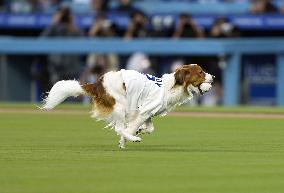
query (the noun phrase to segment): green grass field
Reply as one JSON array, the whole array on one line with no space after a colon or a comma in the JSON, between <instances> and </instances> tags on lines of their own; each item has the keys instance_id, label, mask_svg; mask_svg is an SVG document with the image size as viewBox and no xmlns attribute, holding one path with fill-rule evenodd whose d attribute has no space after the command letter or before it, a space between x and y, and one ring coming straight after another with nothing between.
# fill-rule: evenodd
<instances>
[{"instance_id":1,"label":"green grass field","mask_svg":"<svg viewBox=\"0 0 284 193\"><path fill-rule=\"evenodd\" d=\"M18 112L0 113L0 193L131 193L181 193L185 192L200 193L279 193L284 191L284 119L229 118L175 117L156 118L154 122L156 130L153 134L143 136L142 143L128 143L126 150L120 150L117 146L118 138L112 130L103 129L104 123L95 121L89 117L88 110L73 114L30 112ZM243 108L237 111L246 112L254 112L254 109ZM280 113L284 110L276 109L276 113ZM15 108L6 104L5 108ZM270 109L268 113L274 112ZM224 108L220 111L225 112Z\"/></svg>"}]
</instances>

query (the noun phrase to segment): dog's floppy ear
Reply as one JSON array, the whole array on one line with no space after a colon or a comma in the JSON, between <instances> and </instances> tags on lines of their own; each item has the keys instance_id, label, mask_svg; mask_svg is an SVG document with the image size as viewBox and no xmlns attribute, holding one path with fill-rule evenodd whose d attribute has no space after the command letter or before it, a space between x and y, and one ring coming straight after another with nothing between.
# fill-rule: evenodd
<instances>
[{"instance_id":1,"label":"dog's floppy ear","mask_svg":"<svg viewBox=\"0 0 284 193\"><path fill-rule=\"evenodd\" d=\"M184 68L180 68L182 69L178 69L175 73L175 75L174 73L176 83L174 84L179 85L183 85L186 77L187 74L188 76L189 72Z\"/></svg>"}]
</instances>

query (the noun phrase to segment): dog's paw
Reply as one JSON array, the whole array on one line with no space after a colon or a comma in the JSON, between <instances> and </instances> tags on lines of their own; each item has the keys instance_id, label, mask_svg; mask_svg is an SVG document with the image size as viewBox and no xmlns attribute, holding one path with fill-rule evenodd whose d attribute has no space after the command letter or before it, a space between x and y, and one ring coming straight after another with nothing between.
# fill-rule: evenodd
<instances>
[{"instance_id":1,"label":"dog's paw","mask_svg":"<svg viewBox=\"0 0 284 193\"><path fill-rule=\"evenodd\" d=\"M142 139L140 137L134 136L133 137L131 141L134 142L141 142Z\"/></svg>"},{"instance_id":2,"label":"dog's paw","mask_svg":"<svg viewBox=\"0 0 284 193\"><path fill-rule=\"evenodd\" d=\"M136 136L143 134L151 134L154 130L154 128L152 127L148 128L144 127L146 128L139 128L138 132L137 130L136 132Z\"/></svg>"},{"instance_id":3,"label":"dog's paw","mask_svg":"<svg viewBox=\"0 0 284 193\"><path fill-rule=\"evenodd\" d=\"M123 137L129 141L136 142L140 142L142 139L140 137L136 136L134 136L128 133L123 131L122 133Z\"/></svg>"},{"instance_id":4,"label":"dog's paw","mask_svg":"<svg viewBox=\"0 0 284 193\"><path fill-rule=\"evenodd\" d=\"M119 142L118 147L121 149L125 149L125 145L124 144L120 144Z\"/></svg>"}]
</instances>

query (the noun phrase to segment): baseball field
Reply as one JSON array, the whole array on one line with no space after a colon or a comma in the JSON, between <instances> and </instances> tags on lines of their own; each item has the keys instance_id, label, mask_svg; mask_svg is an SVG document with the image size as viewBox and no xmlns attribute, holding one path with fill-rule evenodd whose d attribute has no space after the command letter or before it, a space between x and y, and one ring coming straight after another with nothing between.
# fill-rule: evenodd
<instances>
[{"instance_id":1,"label":"baseball field","mask_svg":"<svg viewBox=\"0 0 284 193\"><path fill-rule=\"evenodd\" d=\"M142 143L127 143L127 148L123 150L117 149L118 136L111 130L102 128L106 125L90 118L88 108L75 105L63 105L57 110L49 112L43 112L28 104L0 104L0 193L133 193L180 193L184 192L201 193L279 193L284 191L284 108L239 107L229 108L196 108L184 107L166 117L154 119L155 131L150 135L144 135Z\"/></svg>"}]
</instances>

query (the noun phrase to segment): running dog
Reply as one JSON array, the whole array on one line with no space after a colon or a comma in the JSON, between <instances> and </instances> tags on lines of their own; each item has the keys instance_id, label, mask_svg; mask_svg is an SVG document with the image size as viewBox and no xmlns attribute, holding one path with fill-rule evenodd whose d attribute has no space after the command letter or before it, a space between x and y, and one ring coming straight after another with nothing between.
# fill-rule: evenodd
<instances>
[{"instance_id":1,"label":"running dog","mask_svg":"<svg viewBox=\"0 0 284 193\"><path fill-rule=\"evenodd\" d=\"M148 74L144 74L131 70L127 70L113 71L106 73L98 79L96 83L85 84L81 85L77 80L63 80L58 82L53 86L48 95L44 100L44 104L41 109L50 110L71 96L76 97L79 95L88 95L92 100L92 117L97 119L104 120L113 127L117 134L120 135L119 148L125 148L125 141L140 142L141 140L140 133L150 133L154 131L154 127L151 118L155 116L162 116L166 114L177 106L186 102L192 98L194 94L201 95L211 89L214 76L203 71L203 70L198 64L185 65L179 68L174 72L170 74L165 74L160 78Z\"/></svg>"}]
</instances>

